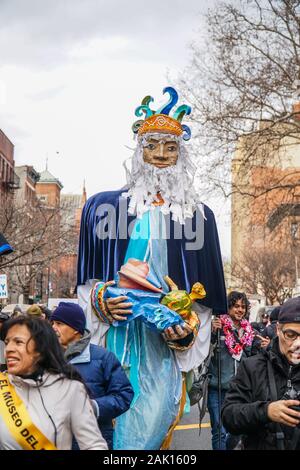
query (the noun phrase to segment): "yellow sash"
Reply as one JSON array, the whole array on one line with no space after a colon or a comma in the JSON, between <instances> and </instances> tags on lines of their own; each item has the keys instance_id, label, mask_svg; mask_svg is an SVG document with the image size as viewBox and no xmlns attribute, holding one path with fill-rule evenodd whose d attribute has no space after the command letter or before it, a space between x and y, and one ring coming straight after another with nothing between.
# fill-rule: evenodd
<instances>
[{"instance_id":1,"label":"yellow sash","mask_svg":"<svg viewBox=\"0 0 300 470\"><path fill-rule=\"evenodd\" d=\"M16 392L14 388L9 381L8 376L0 372L0 414L9 431L17 443L25 450L58 450L42 433L33 423L23 402Z\"/></svg>"}]
</instances>

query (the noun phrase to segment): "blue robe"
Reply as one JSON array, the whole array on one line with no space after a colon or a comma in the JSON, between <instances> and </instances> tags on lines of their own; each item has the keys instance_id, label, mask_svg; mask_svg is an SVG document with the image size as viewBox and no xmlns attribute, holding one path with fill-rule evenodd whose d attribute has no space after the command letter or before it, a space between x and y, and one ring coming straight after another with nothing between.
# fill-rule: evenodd
<instances>
[{"instance_id":1,"label":"blue robe","mask_svg":"<svg viewBox=\"0 0 300 470\"><path fill-rule=\"evenodd\" d=\"M150 219L157 220L159 225L165 225L160 209L156 207L154 217L145 214L141 222L127 214L127 199L119 198L124 190L97 194L88 200L82 214L78 267L78 286L90 279L99 279L103 281L114 279L117 271L130 257L148 261L151 269L160 280L165 292L168 291L162 277L168 274L179 287L188 291L195 282L204 283L208 298L200 302L213 309L215 313L226 313L226 295L218 237L213 214L208 207L204 207L206 220L199 211L198 215L204 226L204 246L197 250L188 250L185 243L190 240L175 238L174 233L178 233L178 227L172 220L170 224L170 236L163 240L151 240L151 247L156 252L149 255ZM178 412L181 393L181 374L175 357L159 333L152 331L137 318L126 326L110 327L107 337L107 348L114 352L127 371L136 395L130 409L117 419L114 442L114 449L159 449L168 430ZM129 223L134 227L131 238L125 236ZM100 223L106 235L99 237ZM197 222L193 220L193 231ZM109 213L109 224L107 217Z\"/></svg>"},{"instance_id":2,"label":"blue robe","mask_svg":"<svg viewBox=\"0 0 300 470\"><path fill-rule=\"evenodd\" d=\"M81 224L79 247L77 285L83 285L88 279L100 279L104 281L112 280L124 262L129 241L129 238L121 239L120 226L126 227L136 218L128 215L126 221L122 215L119 221L119 198L124 191L122 190L99 193L89 198L83 210ZM176 239L172 236L178 223L171 220L170 227L170 237L167 241L168 263L169 276L180 288L189 291L194 283L199 282L204 285L207 296L198 302L212 309L214 314L222 314L227 312L227 304L223 268L217 229L213 212L204 204L205 221L204 219L204 244L201 250L186 250L185 245L188 240L186 238ZM109 204L116 209L116 238L112 237L102 240L97 237L97 225L101 217L96 214L98 207L104 204ZM193 221L193 228L197 227Z\"/></svg>"}]
</instances>

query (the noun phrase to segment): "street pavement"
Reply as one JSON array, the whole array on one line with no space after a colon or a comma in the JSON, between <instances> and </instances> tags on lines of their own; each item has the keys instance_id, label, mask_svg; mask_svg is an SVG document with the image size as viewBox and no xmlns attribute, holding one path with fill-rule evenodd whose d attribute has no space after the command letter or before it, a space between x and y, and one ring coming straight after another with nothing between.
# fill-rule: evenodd
<instances>
[{"instance_id":1,"label":"street pavement","mask_svg":"<svg viewBox=\"0 0 300 470\"><path fill-rule=\"evenodd\" d=\"M171 447L172 450L211 450L211 431L209 415L207 412L202 421L201 433L199 437L199 413L198 406L194 405L191 409L190 413L183 416L179 424L175 430L173 436L173 441Z\"/></svg>"}]
</instances>

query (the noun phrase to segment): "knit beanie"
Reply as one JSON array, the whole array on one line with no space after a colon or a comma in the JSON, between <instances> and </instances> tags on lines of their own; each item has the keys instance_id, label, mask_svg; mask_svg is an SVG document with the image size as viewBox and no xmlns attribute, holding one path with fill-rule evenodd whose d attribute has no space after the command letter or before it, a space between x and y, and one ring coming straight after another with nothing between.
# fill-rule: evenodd
<instances>
[{"instance_id":1,"label":"knit beanie","mask_svg":"<svg viewBox=\"0 0 300 470\"><path fill-rule=\"evenodd\" d=\"M57 321L65 324L77 331L83 336L86 324L86 318L82 308L78 305L74 303L60 302L57 308L56 308L51 316L50 321Z\"/></svg>"},{"instance_id":2,"label":"knit beanie","mask_svg":"<svg viewBox=\"0 0 300 470\"><path fill-rule=\"evenodd\" d=\"M42 315L42 311L38 305L34 304L27 309L26 313L29 315L35 315L33 316L41 317Z\"/></svg>"},{"instance_id":3,"label":"knit beanie","mask_svg":"<svg viewBox=\"0 0 300 470\"><path fill-rule=\"evenodd\" d=\"M278 320L279 323L299 323L300 321L300 296L296 297L288 300L281 306L279 315Z\"/></svg>"},{"instance_id":4,"label":"knit beanie","mask_svg":"<svg viewBox=\"0 0 300 470\"><path fill-rule=\"evenodd\" d=\"M278 317L280 312L280 306L276 306L271 312L270 317L270 321L273 322L278 321Z\"/></svg>"}]
</instances>

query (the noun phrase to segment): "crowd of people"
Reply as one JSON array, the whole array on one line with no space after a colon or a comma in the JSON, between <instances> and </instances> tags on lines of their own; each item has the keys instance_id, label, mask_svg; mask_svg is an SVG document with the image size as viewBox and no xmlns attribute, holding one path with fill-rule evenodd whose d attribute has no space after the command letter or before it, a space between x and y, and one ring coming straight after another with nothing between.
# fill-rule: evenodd
<instances>
[{"instance_id":1,"label":"crowd of people","mask_svg":"<svg viewBox=\"0 0 300 470\"><path fill-rule=\"evenodd\" d=\"M61 302L52 313L41 306L31 305L26 312L16 307L10 319L2 311L0 315L1 337L0 410L0 449L79 449L154 450L170 448L173 432L188 405L187 399L193 371L211 357L208 369L208 409L211 420L213 449L300 448L299 432L300 414L300 298L291 299L273 311L270 319L264 313L257 324L249 324L249 303L245 293L233 291L227 297L219 240L214 214L202 201L193 184L197 168L188 153L185 143L191 136L191 129L181 121L192 112L188 105L177 106L178 94L174 88L168 87L163 90L170 98L154 112L152 106L154 99L147 94L134 113L139 119L132 126L136 141L131 168L126 167L127 185L118 190L102 192L91 197L83 208L79 241L77 287L78 304ZM0 254L9 254L13 248L0 236Z\"/></svg>"},{"instance_id":2,"label":"crowd of people","mask_svg":"<svg viewBox=\"0 0 300 470\"><path fill-rule=\"evenodd\" d=\"M0 377L2 399L7 405L7 409L0 408L0 449L55 449L90 450L113 449L114 418L128 411L134 397L134 392L124 370L115 355L104 348L91 343L91 333L86 327L86 317L81 307L74 303L61 302L53 311L43 315L43 306L33 305L24 313L17 307L11 315L0 312L0 329L3 354ZM228 296L228 313L212 319L211 340L214 352L209 365L208 406L212 432L212 449L217 450L248 449L300 449L300 298L290 299L281 306L274 307L270 314L259 312L260 321L249 323L249 303L244 293L233 291ZM24 428L12 427L18 419L31 425ZM6 428L10 420L10 433ZM10 414L11 406L15 413Z\"/></svg>"},{"instance_id":3,"label":"crowd of people","mask_svg":"<svg viewBox=\"0 0 300 470\"><path fill-rule=\"evenodd\" d=\"M250 324L247 318L249 314L249 303L244 293L231 292L228 297L228 313L213 320L211 342L216 345L218 329L220 331L218 348L215 347L209 369L208 407L212 428L212 448L218 450L247 449L267 450L284 449L300 449L300 296L289 300L281 306L274 307L269 315L264 309L259 312L259 321Z\"/></svg>"},{"instance_id":4,"label":"crowd of people","mask_svg":"<svg viewBox=\"0 0 300 470\"><path fill-rule=\"evenodd\" d=\"M112 448L113 420L128 409L133 398L133 390L117 358L104 348L90 344L90 334L86 327L86 318L81 307L73 303L60 302L57 308L48 316L42 314L43 307L32 305L25 313L17 306L11 316L0 312L1 338L3 349L3 363L0 377L1 391L0 424L0 449L13 450L23 449L36 450L42 449L51 450L99 450ZM27 424L25 428L13 426L18 419ZM8 401L6 392L10 392L11 396Z\"/></svg>"}]
</instances>

